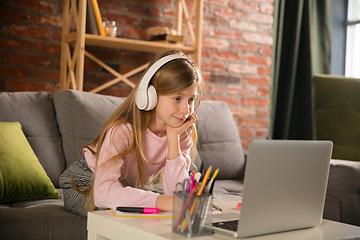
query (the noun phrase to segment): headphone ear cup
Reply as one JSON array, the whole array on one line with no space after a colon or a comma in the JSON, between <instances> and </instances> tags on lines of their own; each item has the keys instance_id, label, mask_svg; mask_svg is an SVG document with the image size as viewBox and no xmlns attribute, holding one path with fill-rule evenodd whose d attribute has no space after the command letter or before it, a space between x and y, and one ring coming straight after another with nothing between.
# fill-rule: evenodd
<instances>
[{"instance_id":1,"label":"headphone ear cup","mask_svg":"<svg viewBox=\"0 0 360 240\"><path fill-rule=\"evenodd\" d=\"M155 108L157 103L158 98L157 97L157 93L155 87L153 85L149 85L148 89L147 90L148 103L145 109L143 110L149 111Z\"/></svg>"},{"instance_id":2,"label":"headphone ear cup","mask_svg":"<svg viewBox=\"0 0 360 240\"><path fill-rule=\"evenodd\" d=\"M144 93L142 91L138 90L136 96L135 100L137 107L141 110L143 110L146 106L146 97Z\"/></svg>"}]
</instances>

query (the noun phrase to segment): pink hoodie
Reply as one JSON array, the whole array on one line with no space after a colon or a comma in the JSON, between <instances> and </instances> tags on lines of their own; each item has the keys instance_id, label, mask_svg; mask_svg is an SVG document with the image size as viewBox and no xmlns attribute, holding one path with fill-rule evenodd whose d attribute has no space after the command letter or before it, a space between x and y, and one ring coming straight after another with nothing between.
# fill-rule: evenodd
<instances>
[{"instance_id":1,"label":"pink hoodie","mask_svg":"<svg viewBox=\"0 0 360 240\"><path fill-rule=\"evenodd\" d=\"M132 128L130 124L116 126L109 129L105 137L100 153L98 167L95 177L94 188L94 196L95 206L102 208L115 208L119 206L144 207L155 207L157 198L159 194L138 189L136 185L137 169L137 161L132 161L134 153L129 154L123 158L115 158L114 161L106 161L110 158L129 149L132 143ZM167 160L168 149L166 137L159 137L153 133L149 129L145 129L142 137L144 149L143 149L145 157L150 163L144 163L144 168L147 175L146 180L152 179L164 167L163 179L162 182L163 190L165 195L172 195L177 182L181 182L186 177L188 177L188 173L190 166L190 158L189 154L192 144L191 131L185 132L180 135L180 147L182 154L175 159L171 160ZM86 147L83 151L87 162L91 170L94 172L96 157ZM152 163L161 163L157 165L149 164ZM121 174L126 174L124 178ZM120 181L118 179L122 177Z\"/></svg>"}]
</instances>

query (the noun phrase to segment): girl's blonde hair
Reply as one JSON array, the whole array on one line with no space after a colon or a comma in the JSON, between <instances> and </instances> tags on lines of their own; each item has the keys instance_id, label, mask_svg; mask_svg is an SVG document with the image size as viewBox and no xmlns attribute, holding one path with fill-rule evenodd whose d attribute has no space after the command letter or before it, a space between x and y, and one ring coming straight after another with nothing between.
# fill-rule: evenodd
<instances>
[{"instance_id":1,"label":"girl's blonde hair","mask_svg":"<svg viewBox=\"0 0 360 240\"><path fill-rule=\"evenodd\" d=\"M155 109L148 111L140 110L136 105L135 101L136 93L140 83L140 80L130 94L109 119L104 126L99 136L93 142L86 146L92 153L96 155L96 165L98 168L98 156L103 144L104 139L110 128L123 124L130 123L133 131L133 139L131 147L124 152L117 155L107 160L108 161L123 158L130 153L135 153L137 162L138 172L137 180L141 189L145 189L146 179L144 167L144 162L149 163L144 155L143 149L142 136L144 131L154 119L155 115ZM167 95L183 91L195 83L198 88L197 102L200 102L201 97L202 79L200 71L194 62L189 59L180 58L167 63L164 65L155 73L150 82L155 88L158 95ZM84 210L95 210L93 195L93 182L88 190L80 191L87 196L86 202ZM161 58L168 55L174 54L185 55L180 51L174 50L170 50L155 57L144 72L142 78L147 70L157 61ZM196 151L197 133L194 123L191 127L193 144L192 149L194 153ZM120 169L123 174L122 178L126 177L127 170ZM93 180L97 170L94 169ZM96 151L92 150L96 145Z\"/></svg>"}]
</instances>

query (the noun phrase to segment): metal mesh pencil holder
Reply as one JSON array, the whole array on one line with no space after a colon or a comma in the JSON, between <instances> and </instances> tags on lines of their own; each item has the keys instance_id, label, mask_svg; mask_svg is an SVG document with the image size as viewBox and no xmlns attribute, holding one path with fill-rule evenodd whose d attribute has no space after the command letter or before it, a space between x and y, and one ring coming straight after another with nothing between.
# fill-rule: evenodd
<instances>
[{"instance_id":1,"label":"metal mesh pencil holder","mask_svg":"<svg viewBox=\"0 0 360 240\"><path fill-rule=\"evenodd\" d=\"M183 235L189 237L208 235L212 234L212 194L191 195L187 193L182 193L174 192L173 208L172 231L175 233Z\"/></svg>"}]
</instances>

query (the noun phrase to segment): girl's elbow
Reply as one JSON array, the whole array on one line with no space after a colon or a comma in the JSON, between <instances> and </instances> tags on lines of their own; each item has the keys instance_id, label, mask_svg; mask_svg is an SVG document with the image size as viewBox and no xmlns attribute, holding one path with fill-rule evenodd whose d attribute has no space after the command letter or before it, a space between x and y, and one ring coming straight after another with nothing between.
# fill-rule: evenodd
<instances>
[{"instance_id":1,"label":"girl's elbow","mask_svg":"<svg viewBox=\"0 0 360 240\"><path fill-rule=\"evenodd\" d=\"M94 196L94 203L95 207L101 208L101 204L102 202L100 198L95 195Z\"/></svg>"},{"instance_id":2,"label":"girl's elbow","mask_svg":"<svg viewBox=\"0 0 360 240\"><path fill-rule=\"evenodd\" d=\"M95 207L100 208L105 208L109 207L105 205L107 205L106 202L106 198L104 196L100 195L98 195L94 194L94 203Z\"/></svg>"}]
</instances>

